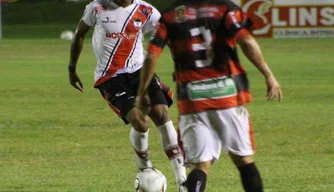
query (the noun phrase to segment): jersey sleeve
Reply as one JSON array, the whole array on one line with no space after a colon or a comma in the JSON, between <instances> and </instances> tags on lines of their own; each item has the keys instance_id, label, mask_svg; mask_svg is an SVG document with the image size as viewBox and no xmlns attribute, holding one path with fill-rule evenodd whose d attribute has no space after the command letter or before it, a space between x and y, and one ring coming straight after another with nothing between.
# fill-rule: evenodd
<instances>
[{"instance_id":1,"label":"jersey sleeve","mask_svg":"<svg viewBox=\"0 0 334 192\"><path fill-rule=\"evenodd\" d=\"M148 52L155 55L159 56L161 53L164 47L167 43L168 39L168 33L167 28L165 24L161 18L160 20L156 26L155 30L152 35L148 48Z\"/></svg>"},{"instance_id":2,"label":"jersey sleeve","mask_svg":"<svg viewBox=\"0 0 334 192\"><path fill-rule=\"evenodd\" d=\"M223 22L224 22L225 27L227 30L227 34L229 38L233 38L237 40L238 39L243 36L247 35L251 33L252 27L253 24L251 20L245 12L243 12L241 8L235 5L231 8L227 12Z\"/></svg>"},{"instance_id":3,"label":"jersey sleeve","mask_svg":"<svg viewBox=\"0 0 334 192\"><path fill-rule=\"evenodd\" d=\"M83 14L82 20L88 25L92 27L93 26L96 24L96 14L93 4L93 2L91 2L91 3L87 5Z\"/></svg>"},{"instance_id":4,"label":"jersey sleeve","mask_svg":"<svg viewBox=\"0 0 334 192\"><path fill-rule=\"evenodd\" d=\"M153 7L152 8L152 13L150 15L148 20L143 27L143 31L144 35L145 33L153 31L156 27L157 23L158 23L161 16L161 15L157 9Z\"/></svg>"}]
</instances>

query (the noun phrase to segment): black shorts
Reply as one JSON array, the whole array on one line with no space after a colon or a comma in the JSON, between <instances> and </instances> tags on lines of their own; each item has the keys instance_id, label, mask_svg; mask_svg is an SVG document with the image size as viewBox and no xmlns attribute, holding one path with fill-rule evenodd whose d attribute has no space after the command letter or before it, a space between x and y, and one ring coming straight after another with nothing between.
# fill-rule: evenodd
<instances>
[{"instance_id":1,"label":"black shorts","mask_svg":"<svg viewBox=\"0 0 334 192\"><path fill-rule=\"evenodd\" d=\"M129 123L125 118L128 112L134 107L134 103L139 85L140 75L140 70L139 70L131 74L129 73L117 75L117 76L112 78L98 87L101 93L105 100L107 100L109 105L118 116L127 124ZM148 93L151 100L152 105L162 104L170 106L173 104L171 88L161 84L159 79L155 74L150 84Z\"/></svg>"}]
</instances>

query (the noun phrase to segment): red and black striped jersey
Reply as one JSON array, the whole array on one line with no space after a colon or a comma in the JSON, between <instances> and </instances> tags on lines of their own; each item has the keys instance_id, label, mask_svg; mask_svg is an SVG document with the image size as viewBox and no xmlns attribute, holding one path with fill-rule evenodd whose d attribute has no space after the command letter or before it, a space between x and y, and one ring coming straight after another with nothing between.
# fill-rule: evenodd
<instances>
[{"instance_id":1,"label":"red and black striped jersey","mask_svg":"<svg viewBox=\"0 0 334 192\"><path fill-rule=\"evenodd\" d=\"M177 89L178 107L181 114L196 112L214 109L221 109L239 106L245 104L251 100L246 72L240 63L237 52L237 41L240 37L250 34L252 23L246 13L242 11L240 7L228 0L177 0L171 7L164 11L154 34L149 45L148 51L158 56L166 44L169 46L175 66L175 78L177 85Z\"/></svg>"}]
</instances>

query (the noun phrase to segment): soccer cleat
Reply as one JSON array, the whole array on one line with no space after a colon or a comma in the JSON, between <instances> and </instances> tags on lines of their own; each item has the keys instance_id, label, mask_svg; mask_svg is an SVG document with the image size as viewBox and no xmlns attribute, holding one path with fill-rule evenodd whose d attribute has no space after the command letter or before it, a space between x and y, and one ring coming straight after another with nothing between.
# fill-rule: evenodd
<instances>
[{"instance_id":1,"label":"soccer cleat","mask_svg":"<svg viewBox=\"0 0 334 192\"><path fill-rule=\"evenodd\" d=\"M178 192L188 192L188 190L186 186L186 182L183 182L180 186L179 184L179 188Z\"/></svg>"}]
</instances>

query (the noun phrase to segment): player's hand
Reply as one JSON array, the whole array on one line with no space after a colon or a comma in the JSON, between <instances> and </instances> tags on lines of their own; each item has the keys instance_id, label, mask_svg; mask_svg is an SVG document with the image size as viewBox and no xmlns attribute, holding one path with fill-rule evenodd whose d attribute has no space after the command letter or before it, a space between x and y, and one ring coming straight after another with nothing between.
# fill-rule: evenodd
<instances>
[{"instance_id":1,"label":"player's hand","mask_svg":"<svg viewBox=\"0 0 334 192\"><path fill-rule=\"evenodd\" d=\"M277 97L279 98L277 99L281 102L283 98L283 95L279 84L273 75L269 75L271 76L266 77L265 82L266 80L267 90L267 100L271 100Z\"/></svg>"},{"instance_id":2,"label":"player's hand","mask_svg":"<svg viewBox=\"0 0 334 192\"><path fill-rule=\"evenodd\" d=\"M83 92L83 85L79 77L76 72L69 72L69 80L71 85L76 89L82 92Z\"/></svg>"},{"instance_id":3,"label":"player's hand","mask_svg":"<svg viewBox=\"0 0 334 192\"><path fill-rule=\"evenodd\" d=\"M150 99L148 95L144 95L146 96L137 96L135 100L135 106L144 114L148 114L150 112L151 108L151 103Z\"/></svg>"}]
</instances>

